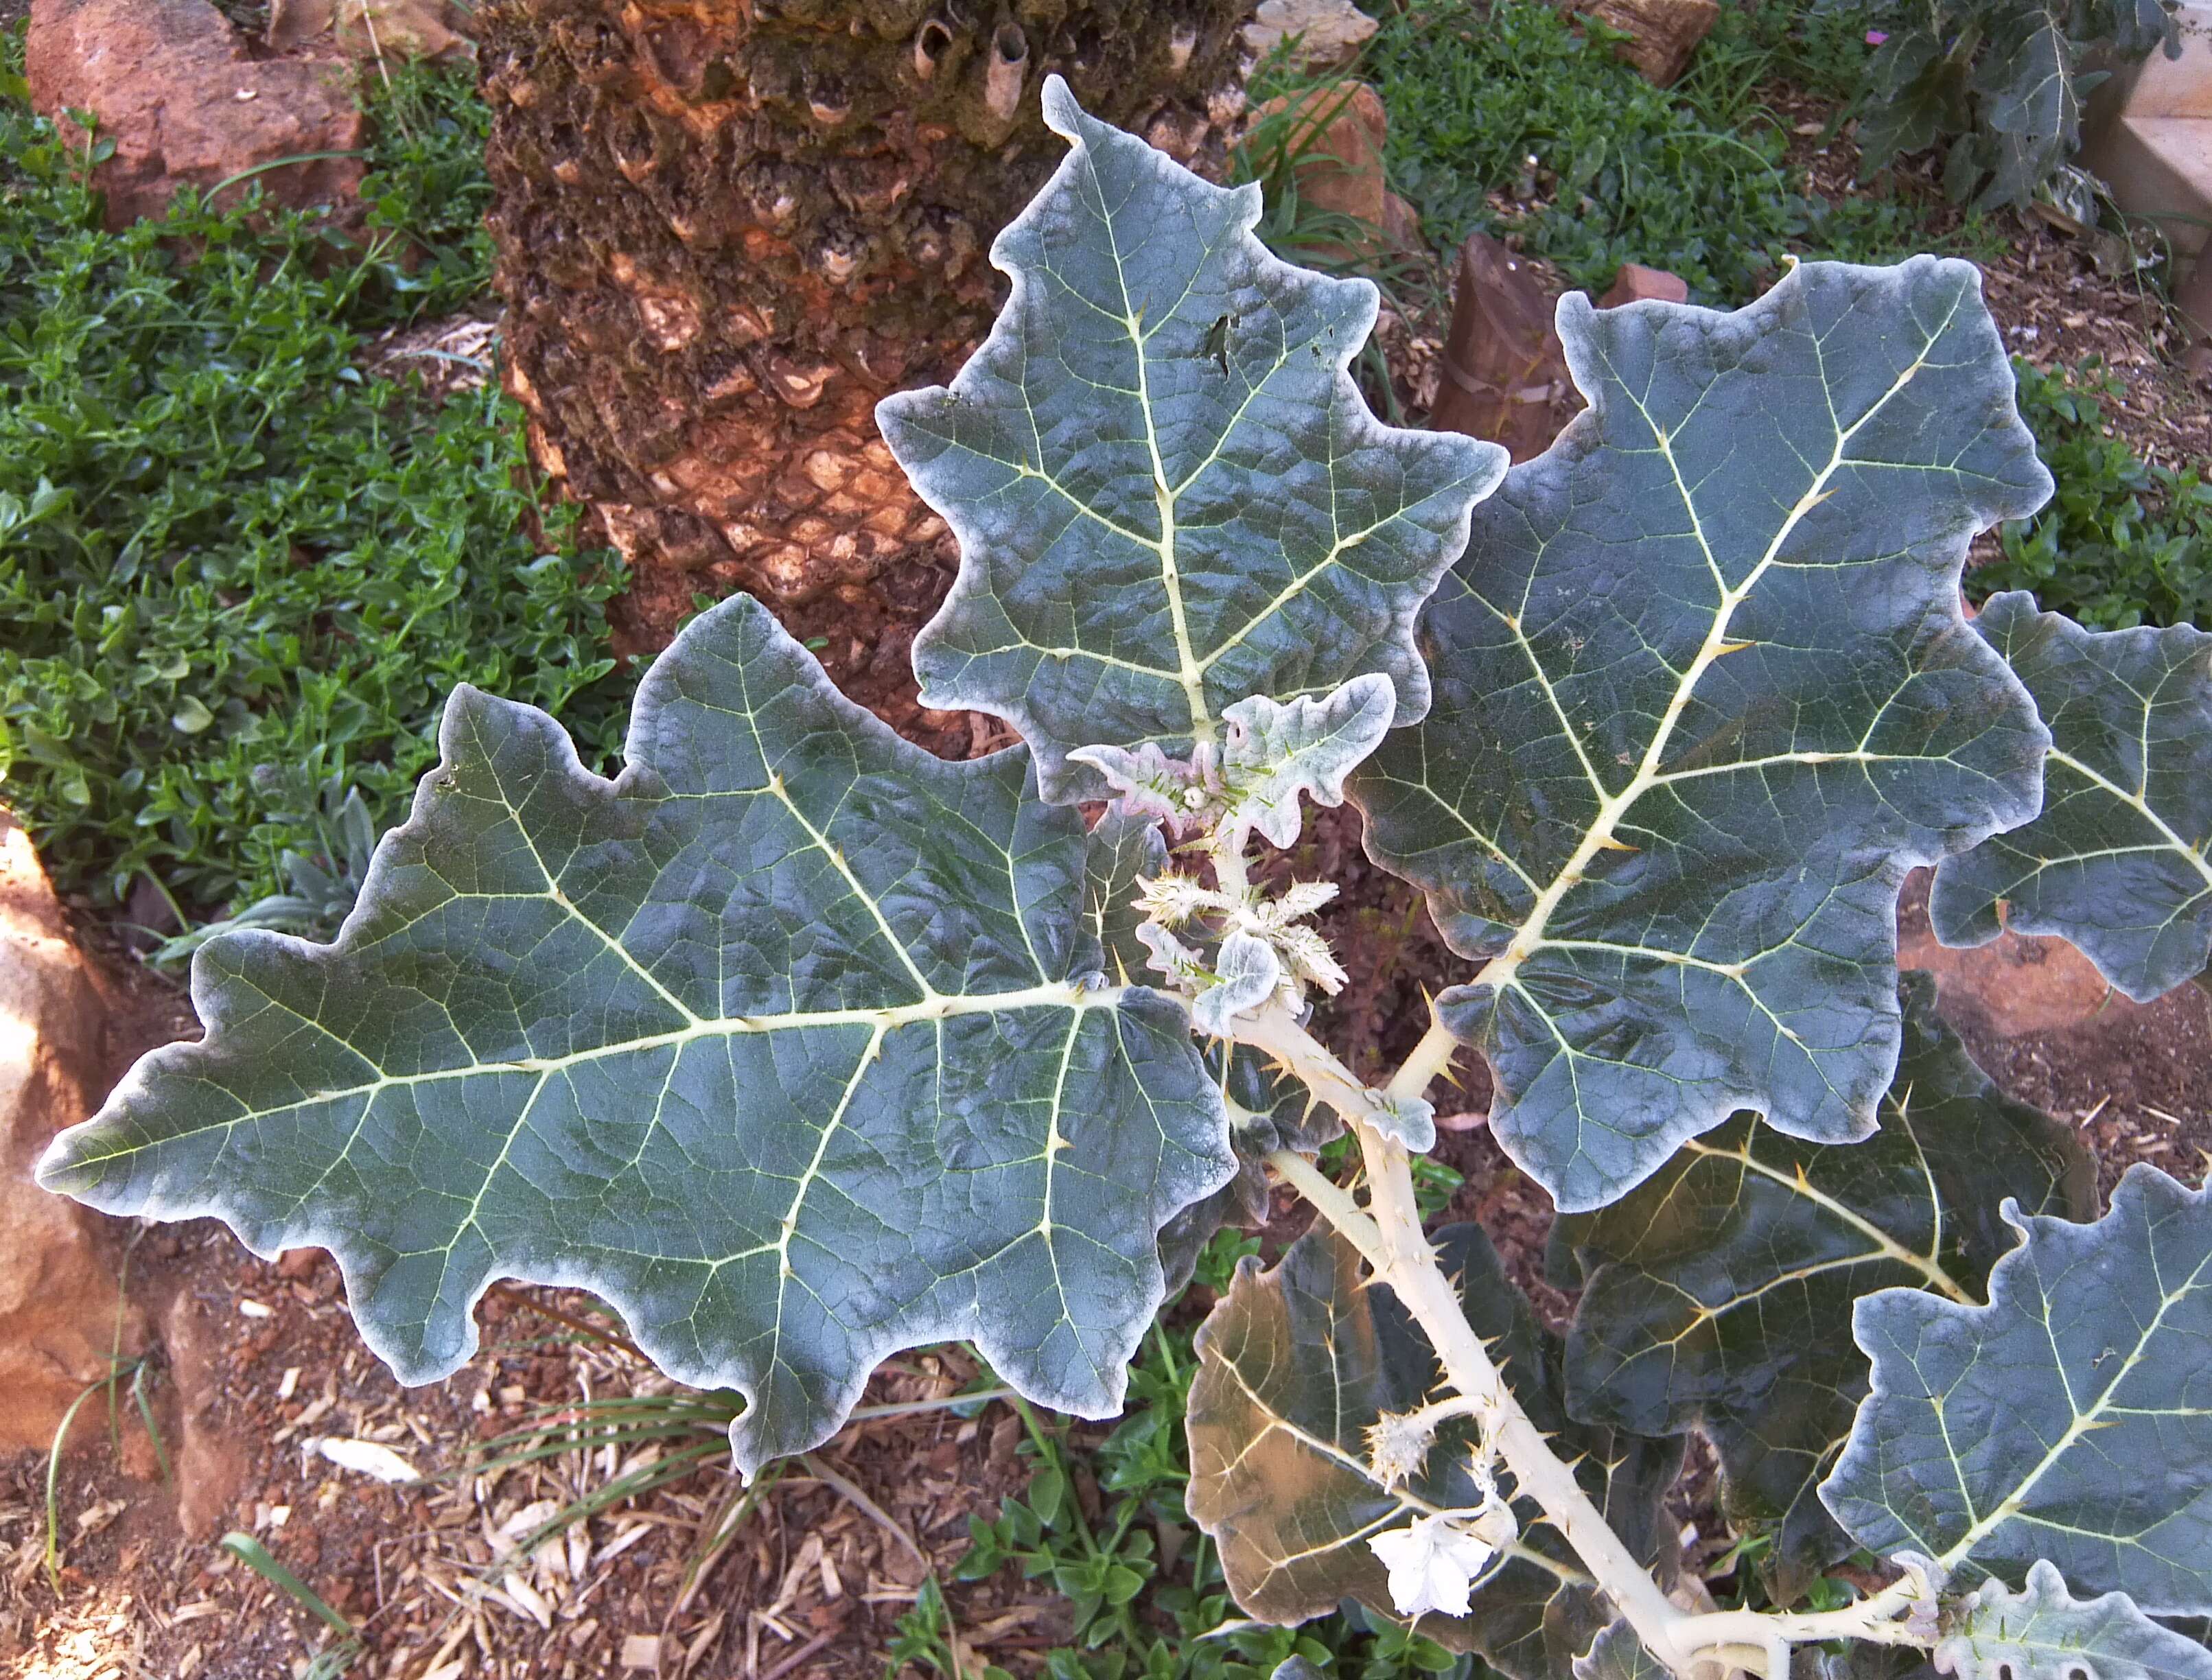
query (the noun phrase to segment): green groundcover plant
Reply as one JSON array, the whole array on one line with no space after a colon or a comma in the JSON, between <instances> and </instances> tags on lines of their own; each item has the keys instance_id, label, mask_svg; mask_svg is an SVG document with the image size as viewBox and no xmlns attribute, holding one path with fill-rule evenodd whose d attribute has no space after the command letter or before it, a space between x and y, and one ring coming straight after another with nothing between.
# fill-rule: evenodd
<instances>
[{"instance_id":1,"label":"green groundcover plant","mask_svg":"<svg viewBox=\"0 0 2212 1680\"><path fill-rule=\"evenodd\" d=\"M2039 602L2097 629L2128 628L2140 623L2212 625L2212 486L2204 483L2201 464L2175 469L2143 458L2112 426L2108 405L2124 394L2120 379L2095 359L2046 372L2015 357L2020 410L2039 438L2039 450L2058 487L2053 500L2031 520L2008 524L1999 532L2002 552L1968 573L1969 593L2016 588L2031 589Z\"/></svg>"},{"instance_id":2,"label":"green groundcover plant","mask_svg":"<svg viewBox=\"0 0 2212 1680\"><path fill-rule=\"evenodd\" d=\"M333 944L247 929L209 940L193 963L204 1041L156 1052L41 1164L42 1182L118 1215L222 1217L258 1252L330 1247L364 1337L408 1381L437 1379L471 1354L474 1300L502 1275L598 1291L672 1376L743 1395L730 1440L744 1473L830 1436L892 1349L968 1337L1022 1395L1086 1417L1115 1413L1140 1337L1200 1241L1284 1181L1321 1216L1271 1270L1245 1260L1196 1338L1187 1498L1249 1615L1291 1623L1352 1602L1512 1676L1821 1675L2212 1676L2212 1656L2175 1622L2212 1613L2212 1206L2161 1172L2135 1167L2099 1217L2092 1168L2070 1130L1993 1089L1895 964L1893 907L1906 870L1935 863L1938 933L1969 943L2010 925L2072 938L2123 991L2148 998L2202 972L2212 942L2212 643L2192 628L2091 633L2008 594L1966 621L1958 582L1972 537L2049 494L1971 267L1802 265L1747 309L1562 305L1561 335L1589 407L1548 454L1510 471L1491 445L1380 426L1346 374L1376 310L1371 287L1290 268L1252 240L1257 190L1219 191L1081 112L1055 79L1045 108L1072 155L994 250L1014 288L997 329L951 385L887 399L884 434L963 544L957 585L914 652L927 701L1007 718L1025 744L968 764L934 760L845 701L757 603L738 597L694 622L641 683L620 775L599 779L544 713L459 687L443 713L441 755ZM1471 967L1395 1076L1364 1084L1304 1024L1344 975L1311 919L1334 883L1255 886L1249 856L1346 797ZM1496 1137L1561 1209L1551 1263L1582 1289L1564 1339L1540 1322L1477 1227L1422 1229L1411 1162L1435 1142L1430 1083L1469 1047L1490 1065ZM1712 1443L1730 1519L1763 1537L1772 1610L1684 1608L1662 1501L1692 1430ZM1828 1564L1862 1548L1881 1563L1856 1599L1795 1609ZM1360 1165L1340 1183L1313 1155L1344 1131Z\"/></svg>"},{"instance_id":3,"label":"green groundcover plant","mask_svg":"<svg viewBox=\"0 0 2212 1680\"><path fill-rule=\"evenodd\" d=\"M363 236L233 189L216 201L185 190L161 216L110 231L90 171L105 150L34 114L21 80L21 32L0 28L0 790L64 890L108 906L168 902L185 921L281 892L328 862L327 821L353 791L369 827L395 822L434 753L434 723L447 689L465 679L501 688L557 713L596 756L615 746L631 678L614 664L605 607L623 580L615 555L579 551L569 513L542 506L514 406L494 378L436 403L407 371L449 366L436 351L373 358L365 341L419 314L460 307L485 287L489 254L481 231L483 111L469 77L416 66L367 81L374 129Z\"/></svg>"},{"instance_id":4,"label":"green groundcover plant","mask_svg":"<svg viewBox=\"0 0 2212 1680\"><path fill-rule=\"evenodd\" d=\"M1864 165L1869 170L1885 167L1900 155L1941 149L1944 184L1952 197L1987 208L2028 205L2040 191L2057 190L2063 202L2082 197L2080 185L2063 183L2080 141L2083 100L2113 70L2141 60L2156 47L2179 55L2182 14L2173 0L1816 0L1816 7L1874 25L1867 39L1875 45L1859 134ZM2075 204L2093 218L2094 204Z\"/></svg>"}]
</instances>

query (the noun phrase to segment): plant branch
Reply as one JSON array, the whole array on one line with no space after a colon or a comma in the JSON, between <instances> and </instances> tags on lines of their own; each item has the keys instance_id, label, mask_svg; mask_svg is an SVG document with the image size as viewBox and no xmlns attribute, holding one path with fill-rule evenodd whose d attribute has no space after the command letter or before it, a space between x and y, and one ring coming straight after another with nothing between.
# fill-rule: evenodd
<instances>
[{"instance_id":1,"label":"plant branch","mask_svg":"<svg viewBox=\"0 0 2212 1680\"><path fill-rule=\"evenodd\" d=\"M1445 1028L1431 999L1431 1025L1385 1088L1388 1095L1395 1099L1420 1098L1436 1077L1446 1073L1462 1043Z\"/></svg>"},{"instance_id":2,"label":"plant branch","mask_svg":"<svg viewBox=\"0 0 2212 1680\"><path fill-rule=\"evenodd\" d=\"M1359 1206L1354 1198L1303 1156L1286 1149L1270 1153L1267 1163L1295 1188L1379 1272L1387 1261L1380 1229Z\"/></svg>"},{"instance_id":3,"label":"plant branch","mask_svg":"<svg viewBox=\"0 0 2212 1680\"><path fill-rule=\"evenodd\" d=\"M1898 1618L1912 1600L1914 1587L1909 1576L1869 1598L1833 1611L1808 1613L1719 1611L1688 1616L1676 1627L1676 1637L1692 1651L1709 1651L1725 1647L1771 1647L1778 1640L1785 1646L1849 1639L1886 1644L1926 1645L1930 1641Z\"/></svg>"},{"instance_id":4,"label":"plant branch","mask_svg":"<svg viewBox=\"0 0 2212 1680\"><path fill-rule=\"evenodd\" d=\"M1816 1615L1771 1616L1751 1611L1693 1615L1672 1604L1522 1410L1470 1324L1421 1227L1407 1149L1366 1123L1379 1099L1280 1006L1273 1004L1236 1022L1237 1039L1275 1056L1347 1122L1364 1152L1369 1192L1367 1207L1300 1155L1283 1150L1271 1155L1268 1162L1358 1249L1379 1280L1391 1288L1428 1337L1451 1385L1480 1418L1522 1495L1534 1500L1650 1652L1685 1680L1700 1680L1721 1661L1762 1666L1769 1680L1787 1680L1789 1650L1795 1643L1857 1637L1886 1643L1921 1642L1895 1616L1911 1599L1911 1587L1903 1584L1848 1609ZM1424 1053L1419 1049L1391 1087L1411 1078Z\"/></svg>"},{"instance_id":5,"label":"plant branch","mask_svg":"<svg viewBox=\"0 0 2212 1680\"><path fill-rule=\"evenodd\" d=\"M1618 1536L1565 1463L1556 1456L1511 1393L1465 1314L1455 1289L1446 1278L1421 1228L1407 1149L1364 1125L1354 1127L1368 1168L1371 1216L1380 1228L1387 1258L1376 1277L1393 1289L1426 1335L1453 1386L1484 1409L1490 1434L1522 1495L1534 1498L1652 1653L1680 1673L1686 1674L1694 1652L1678 1644L1674 1630L1686 1616L1663 1595L1650 1571Z\"/></svg>"},{"instance_id":6,"label":"plant branch","mask_svg":"<svg viewBox=\"0 0 2212 1680\"><path fill-rule=\"evenodd\" d=\"M1361 1082L1338 1058L1309 1033L1278 998L1234 1021L1236 1040L1264 1052L1293 1072L1321 1101L1337 1112L1348 1125L1361 1125L1385 1107L1384 1099Z\"/></svg>"}]
</instances>

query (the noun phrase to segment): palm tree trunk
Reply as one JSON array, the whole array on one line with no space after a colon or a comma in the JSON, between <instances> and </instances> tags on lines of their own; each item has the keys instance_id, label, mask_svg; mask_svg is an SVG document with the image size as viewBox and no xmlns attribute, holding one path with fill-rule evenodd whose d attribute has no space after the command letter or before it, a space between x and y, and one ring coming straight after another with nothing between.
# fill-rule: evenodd
<instances>
[{"instance_id":1,"label":"palm tree trunk","mask_svg":"<svg viewBox=\"0 0 2212 1680\"><path fill-rule=\"evenodd\" d=\"M1005 286L986 257L992 236L1040 185L1065 148L1042 127L1036 90L1048 70L1061 71L1086 106L1188 158L1212 147L1237 105L1238 30L1250 0L489 0L481 15L481 58L495 120L490 151L499 286L508 308L504 360L540 466L591 509L638 572L619 626L634 646L657 646L696 593L748 588L797 620L884 616L880 579L944 538L941 525L913 497L875 431L872 404L890 390L946 378L987 328Z\"/></svg>"}]
</instances>

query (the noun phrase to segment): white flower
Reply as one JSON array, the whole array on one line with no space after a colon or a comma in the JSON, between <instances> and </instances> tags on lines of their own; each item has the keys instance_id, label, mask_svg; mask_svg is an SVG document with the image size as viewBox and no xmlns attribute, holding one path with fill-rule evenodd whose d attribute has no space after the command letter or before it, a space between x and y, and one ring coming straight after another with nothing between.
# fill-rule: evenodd
<instances>
[{"instance_id":1,"label":"white flower","mask_svg":"<svg viewBox=\"0 0 2212 1680\"><path fill-rule=\"evenodd\" d=\"M1417 1518L1409 1527L1371 1537L1368 1544L1389 1571L1389 1589L1397 1610L1414 1617L1431 1610L1455 1616L1468 1614L1472 1585L1499 1549L1465 1526L1451 1513Z\"/></svg>"}]
</instances>

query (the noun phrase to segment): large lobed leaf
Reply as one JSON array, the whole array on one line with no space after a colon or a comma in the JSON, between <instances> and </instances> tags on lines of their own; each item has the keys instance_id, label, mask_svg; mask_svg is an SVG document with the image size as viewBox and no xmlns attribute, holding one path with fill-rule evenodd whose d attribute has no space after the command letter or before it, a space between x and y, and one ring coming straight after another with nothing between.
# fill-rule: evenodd
<instances>
[{"instance_id":1,"label":"large lobed leaf","mask_svg":"<svg viewBox=\"0 0 2212 1680\"><path fill-rule=\"evenodd\" d=\"M1431 1347L1391 1293L1370 1287L1354 1250L1322 1226L1297 1241L1273 1270L1262 1273L1249 1258L1201 1331L1188 1417L1193 1477L1185 1495L1191 1516L1218 1540L1229 1589L1249 1615L1284 1624L1328 1613L1349 1597L1376 1616L1401 1622L1370 1538L1421 1516L1478 1503L1468 1461L1475 1432L1467 1419L1445 1423L1419 1471L1398 1488L1384 1488L1371 1471L1366 1431L1385 1414L1413 1411L1437 1392L1442 1375ZM1655 1563L1667 1546L1661 1501L1680 1464L1680 1441L1639 1439L1571 1422L1562 1403L1557 1340L1542 1329L1479 1227L1460 1224L1435 1234L1441 1264L1457 1283L1470 1324L1486 1339L1516 1399L1565 1455L1580 1455L1578 1474L1626 1541ZM1551 1680L1587 1648L1605 1619L1592 1583L1532 1501L1518 1500L1522 1539L1476 1587L1468 1617L1422 1616L1417 1630L1455 1651L1474 1651L1514 1680Z\"/></svg>"},{"instance_id":2,"label":"large lobed leaf","mask_svg":"<svg viewBox=\"0 0 2212 1680\"><path fill-rule=\"evenodd\" d=\"M2027 1569L2025 1590L2015 1594L1996 1580L1985 1581L1960 1604L1933 1653L1936 1668L1958 1680L2212 1680L2212 1651L2149 1618L2125 1595L2116 1592L2084 1600L2075 1599L2057 1568L2039 1560Z\"/></svg>"},{"instance_id":3,"label":"large lobed leaf","mask_svg":"<svg viewBox=\"0 0 2212 1680\"><path fill-rule=\"evenodd\" d=\"M2010 1197L2032 1211L2085 1220L2096 1213L2094 1165L2069 1128L1998 1090L1936 1016L1934 984L1917 973L1905 977L1905 1050L1875 1136L1862 1143L1824 1147L1790 1138L1746 1115L1685 1146L1653 1177L1607 1210L1556 1221L1553 1243L1572 1250L1584 1279L1564 1363L1568 1406L1577 1417L1651 1435L1702 1428L1721 1459L1723 1509L1738 1527L1773 1525L1764 1571L1778 1601L1793 1601L1821 1570L1851 1550L1814 1493L1843 1445L1868 1384L1868 1361L1850 1339L1856 1298L1892 1285L1934 1290L1959 1301L1978 1300L1990 1267L2014 1241L1996 1210Z\"/></svg>"},{"instance_id":4,"label":"large lobed leaf","mask_svg":"<svg viewBox=\"0 0 2212 1680\"><path fill-rule=\"evenodd\" d=\"M1878 1554L1916 1551L1966 1585L1992 1577L2018 1586L2038 1561L2048 1561L2077 1592L2125 1593L2152 1615L2196 1616L2212 1610L2212 1206L2159 1171L2138 1163L2120 1181L2108 1214L2091 1225L2005 1211L2025 1239L1992 1268L1988 1306L1963 1306L1917 1290L1882 1290L1859 1301L1853 1333L1872 1360L1872 1391L1821 1496L1846 1531Z\"/></svg>"},{"instance_id":5,"label":"large lobed leaf","mask_svg":"<svg viewBox=\"0 0 2212 1680\"><path fill-rule=\"evenodd\" d=\"M1487 1056L1497 1080L1492 1125L1502 1145L1570 1211L1604 1205L1655 1170L1680 1143L1747 1109L1806 1140L1843 1143L1869 1132L1899 1052L1893 907L1904 873L2033 815L2045 737L2021 686L1961 617L1957 584L1972 535L2039 505L2050 482L2012 406L2013 379L1970 264L1919 258L1890 270L1810 263L1732 315L1650 302L1601 312L1571 295L1559 315L1571 368L1591 404L1546 456L1519 467L1476 514L1469 547L1423 621L1436 697L1425 720L1392 736L1353 779L1376 858L1426 889L1439 929L1483 971L1441 1000L1446 1022Z\"/></svg>"},{"instance_id":6,"label":"large lobed leaf","mask_svg":"<svg viewBox=\"0 0 2212 1680\"><path fill-rule=\"evenodd\" d=\"M1281 263L1253 236L1261 191L1213 188L1136 138L1085 116L1056 76L1043 87L1045 120L1074 146L1044 191L995 240L992 260L1014 281L1007 308L951 384L885 398L878 423L917 489L959 536L961 569L942 610L916 639L913 658L927 704L987 710L1012 721L1036 750L1042 790L1052 799L1103 798L1106 779L1071 749L1158 746L1174 756L1221 738L1225 708L1249 697L1322 696L1363 673L1389 677L1401 724L1426 710L1429 678L1411 638L1414 616L1465 539L1468 509L1503 474L1504 451L1456 434L1391 430L1372 417L1346 371L1374 324L1378 294L1369 281L1331 279Z\"/></svg>"},{"instance_id":7,"label":"large lobed leaf","mask_svg":"<svg viewBox=\"0 0 2212 1680\"><path fill-rule=\"evenodd\" d=\"M1937 871L1929 908L1936 934L1949 945L1981 945L2007 925L2025 933L2063 936L2084 951L2114 986L2144 1002L2204 970L2212 957L2212 635L2186 626L2093 633L2059 615L2038 612L2032 595L2018 591L1990 597L1975 624L2026 684L2052 736L2042 811L2030 822L1945 862Z\"/></svg>"},{"instance_id":8,"label":"large lobed leaf","mask_svg":"<svg viewBox=\"0 0 2212 1680\"><path fill-rule=\"evenodd\" d=\"M210 941L193 967L206 1040L150 1055L94 1120L61 1135L40 1180L115 1214L222 1217L258 1252L314 1243L336 1252L363 1337L410 1382L447 1374L473 1350L472 1302L500 1275L594 1289L620 1310L641 1345L672 1376L747 1396L732 1436L741 1465L814 1445L836 1428L875 1362L900 1346L973 1336L1000 1373L1040 1402L1097 1416L1119 1409L1128 1357L1163 1297L1158 1230L1231 1174L1220 1102L1176 1002L1104 977L1078 815L1036 802L1025 749L953 766L913 748L841 696L758 603L740 597L689 626L641 686L621 777L594 778L543 713L458 688L444 714L441 765L423 782L411 820L382 843L357 907L335 946L248 931Z\"/></svg>"}]
</instances>

